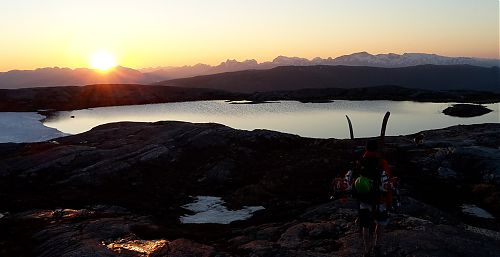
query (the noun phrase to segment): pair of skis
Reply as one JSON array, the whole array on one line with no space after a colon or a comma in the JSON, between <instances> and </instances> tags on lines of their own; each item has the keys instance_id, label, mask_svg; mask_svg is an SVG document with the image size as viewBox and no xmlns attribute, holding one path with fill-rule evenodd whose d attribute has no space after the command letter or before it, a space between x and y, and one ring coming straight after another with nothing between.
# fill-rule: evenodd
<instances>
[{"instance_id":1,"label":"pair of skis","mask_svg":"<svg viewBox=\"0 0 500 257\"><path fill-rule=\"evenodd\" d=\"M383 149L384 143L384 141L387 125L390 115L390 112L386 112L386 113L384 116L381 129L380 138L380 145ZM353 139L355 138L354 135L352 123L348 115L346 115L346 116L348 123L350 135L350 138Z\"/></svg>"},{"instance_id":2,"label":"pair of skis","mask_svg":"<svg viewBox=\"0 0 500 257\"><path fill-rule=\"evenodd\" d=\"M383 119L380 135L379 140L380 151L383 155L383 153L385 146L385 137L387 125L390 116L390 112L386 112ZM398 179L397 177L393 177L392 179L391 177L391 183L395 197L396 203L396 207L400 207L401 206L401 202L399 190L398 186ZM351 141L352 140L354 139L354 135L352 123L348 115L346 115L346 116L348 123Z\"/></svg>"},{"instance_id":3,"label":"pair of skis","mask_svg":"<svg viewBox=\"0 0 500 257\"><path fill-rule=\"evenodd\" d=\"M344 195L352 189L352 169L342 178L335 178L332 183L333 191L333 196L330 197L330 199L336 199L338 194ZM383 119L380 135L379 142L380 146L380 150L383 154L384 142L386 131L388 121L390 116L390 112L386 112ZM347 114L346 116L348 123L350 135L351 140L355 139L354 135L353 126L351 120Z\"/></svg>"}]
</instances>

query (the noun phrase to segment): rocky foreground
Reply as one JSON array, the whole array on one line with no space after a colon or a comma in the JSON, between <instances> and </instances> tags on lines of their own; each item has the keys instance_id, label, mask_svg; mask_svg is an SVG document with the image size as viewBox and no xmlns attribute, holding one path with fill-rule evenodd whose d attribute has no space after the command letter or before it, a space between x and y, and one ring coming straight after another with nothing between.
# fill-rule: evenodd
<instances>
[{"instance_id":1,"label":"rocky foreground","mask_svg":"<svg viewBox=\"0 0 500 257\"><path fill-rule=\"evenodd\" d=\"M329 200L331 180L348 169L353 158L353 151L363 146L366 140L311 139L264 130L243 131L216 124L196 124L177 122L138 123L123 122L99 126L88 132L41 143L25 144L0 144L0 256L327 256L361 256L361 241L356 219L356 204L352 201ZM460 206L465 203L473 203L485 209L496 217L500 217L500 124L467 125L425 132L424 144L415 146L412 135L386 138L386 157L402 181L402 207L392 214L380 256L498 256L500 252L500 224L497 219L476 218L462 214ZM234 222L228 225L212 224L181 224L178 217L190 213L181 207L197 195L220 196L234 209L254 205L266 207L248 220Z\"/></svg>"}]
</instances>

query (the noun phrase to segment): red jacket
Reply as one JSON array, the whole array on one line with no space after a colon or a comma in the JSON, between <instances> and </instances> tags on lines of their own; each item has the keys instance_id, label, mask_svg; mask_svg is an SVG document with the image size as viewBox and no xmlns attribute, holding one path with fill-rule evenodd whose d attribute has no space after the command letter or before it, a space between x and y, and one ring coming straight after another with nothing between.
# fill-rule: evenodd
<instances>
[{"instance_id":1,"label":"red jacket","mask_svg":"<svg viewBox=\"0 0 500 257\"><path fill-rule=\"evenodd\" d=\"M390 169L387 161L381 157L381 154L377 152L369 151L365 151L364 155L363 153L363 158L379 158L380 160L380 164L381 168L385 171L388 177L392 176L391 175Z\"/></svg>"},{"instance_id":2,"label":"red jacket","mask_svg":"<svg viewBox=\"0 0 500 257\"><path fill-rule=\"evenodd\" d=\"M380 153L371 151L365 151L364 155L363 153L363 158L378 158L380 161L379 165L385 172L387 177L389 181L388 187L395 187L392 183L391 176L391 172L388 163L385 159L383 159ZM388 208L390 208L392 204L393 200L393 196L392 192L393 191L388 189L386 194L382 195L380 201L385 203Z\"/></svg>"}]
</instances>

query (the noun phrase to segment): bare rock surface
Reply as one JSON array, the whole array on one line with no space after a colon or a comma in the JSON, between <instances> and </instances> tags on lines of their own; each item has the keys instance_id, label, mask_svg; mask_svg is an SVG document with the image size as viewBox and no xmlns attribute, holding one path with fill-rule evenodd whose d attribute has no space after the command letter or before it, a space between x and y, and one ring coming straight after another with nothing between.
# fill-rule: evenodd
<instances>
[{"instance_id":1,"label":"bare rock surface","mask_svg":"<svg viewBox=\"0 0 500 257\"><path fill-rule=\"evenodd\" d=\"M28 144L0 144L0 256L289 256L361 256L360 229L356 223L357 206L354 201L329 200L330 190L329 185L333 177L342 175L350 166L354 149L361 147L367 140L310 139L266 130L243 131L216 124L195 124L180 122L135 123L124 122L99 126L88 132L47 142ZM497 256L500 251L499 221L500 213L499 166L500 124L481 124L421 132L426 136L420 146L413 143L413 135L387 138L385 154L396 176L401 177L401 208L391 214L391 221L378 256ZM263 205L266 209L256 212L251 219L227 224L181 224L178 217L190 213L182 206L201 194L223 197L229 209L239 209L245 206ZM474 204L490 212L496 218L487 220L462 213L460 207L464 203Z\"/></svg>"}]
</instances>

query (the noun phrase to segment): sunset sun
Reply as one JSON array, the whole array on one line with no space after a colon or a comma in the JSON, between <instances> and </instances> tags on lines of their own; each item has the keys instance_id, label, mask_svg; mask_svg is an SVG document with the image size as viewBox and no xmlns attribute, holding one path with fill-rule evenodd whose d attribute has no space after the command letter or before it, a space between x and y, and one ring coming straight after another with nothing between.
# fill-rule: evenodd
<instances>
[{"instance_id":1,"label":"sunset sun","mask_svg":"<svg viewBox=\"0 0 500 257\"><path fill-rule=\"evenodd\" d=\"M90 63L92 68L102 70L100 71L105 71L117 66L117 64L115 56L109 52L105 51L100 51L92 54L90 58Z\"/></svg>"}]
</instances>

